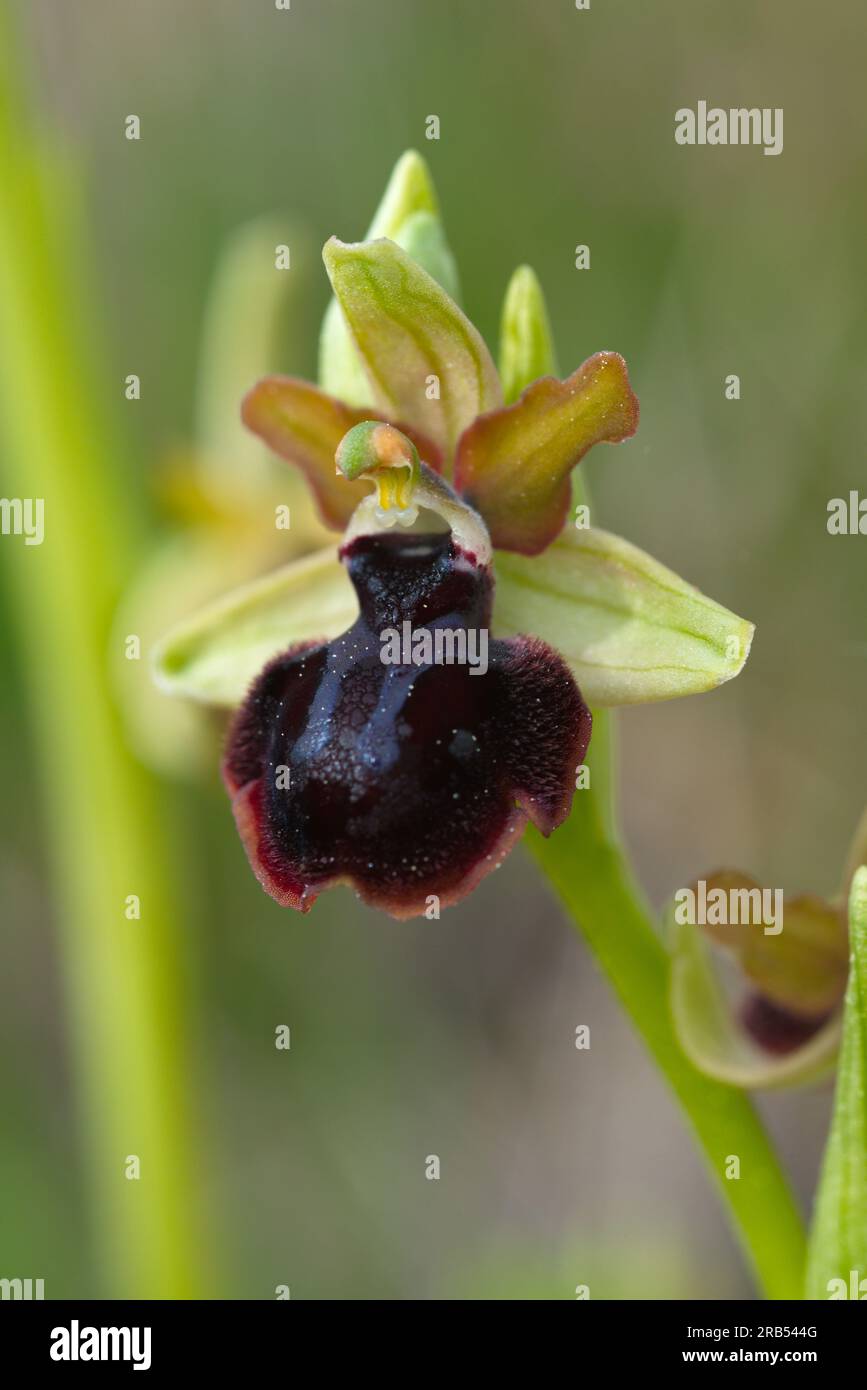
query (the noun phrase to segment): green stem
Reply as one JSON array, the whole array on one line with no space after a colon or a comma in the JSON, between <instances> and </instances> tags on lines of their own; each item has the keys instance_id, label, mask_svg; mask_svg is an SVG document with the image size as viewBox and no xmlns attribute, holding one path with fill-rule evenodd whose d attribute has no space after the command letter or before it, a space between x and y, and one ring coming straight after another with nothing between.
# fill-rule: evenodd
<instances>
[{"instance_id":1,"label":"green stem","mask_svg":"<svg viewBox=\"0 0 867 1390\"><path fill-rule=\"evenodd\" d=\"M533 832L529 846L609 979L638 1032L678 1100L709 1167L742 1246L767 1297L775 1299L802 1298L805 1245L803 1221L776 1154L751 1102L743 1092L715 1081L700 1073L685 1056L674 1033L668 1006L668 956L644 908L619 844L609 811L599 806L597 790L577 790L570 820L547 840ZM607 732L605 719L595 715L591 780L606 785ZM726 1163L733 1154L740 1160L739 1178L726 1179Z\"/></svg>"},{"instance_id":2,"label":"green stem","mask_svg":"<svg viewBox=\"0 0 867 1390\"><path fill-rule=\"evenodd\" d=\"M17 64L4 9L0 6L0 294L5 320L0 342L0 434L4 487L10 496L44 499L45 542L27 547L22 536L3 538L2 549L19 635L54 890L96 1247L100 1258L100 1292L112 1297L201 1297L208 1288L198 1186L203 1150L194 1132L193 1084L187 1042L192 1025L182 952L185 933L168 865L167 835L156 782L134 761L125 745L107 678L111 621L137 530L134 509L118 489L118 461L90 373L86 320L76 281L81 246L73 187L30 134L16 84ZM126 917L131 894L141 901L140 921ZM140 1178L131 1181L131 1155L140 1159Z\"/></svg>"}]
</instances>

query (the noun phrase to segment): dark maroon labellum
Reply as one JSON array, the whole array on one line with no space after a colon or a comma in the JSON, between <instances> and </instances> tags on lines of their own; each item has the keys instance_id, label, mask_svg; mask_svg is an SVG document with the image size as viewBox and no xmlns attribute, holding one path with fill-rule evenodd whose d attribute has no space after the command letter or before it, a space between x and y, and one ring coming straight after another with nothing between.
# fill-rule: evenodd
<instances>
[{"instance_id":1,"label":"dark maroon labellum","mask_svg":"<svg viewBox=\"0 0 867 1390\"><path fill-rule=\"evenodd\" d=\"M761 994L755 993L746 997L741 1008L741 1016L744 1026L754 1041L770 1054L783 1056L805 1045L829 1020L830 1014L809 1018L797 1014L776 1004Z\"/></svg>"},{"instance_id":2,"label":"dark maroon labellum","mask_svg":"<svg viewBox=\"0 0 867 1390\"><path fill-rule=\"evenodd\" d=\"M266 889L279 903L307 911L321 890L337 882L350 882L365 900L401 918L422 914L434 894L442 907L458 900L501 862L531 819L546 835L565 818L590 735L591 716L564 661L535 637L488 641L485 673L467 664L385 664L383 634L408 624L415 633L466 633L469 650L490 625L493 575L457 549L450 535L386 532L356 538L342 555L359 598L360 614L352 629L330 643L291 649L271 662L254 683L232 727L224 767L239 829L255 872Z\"/></svg>"}]
</instances>

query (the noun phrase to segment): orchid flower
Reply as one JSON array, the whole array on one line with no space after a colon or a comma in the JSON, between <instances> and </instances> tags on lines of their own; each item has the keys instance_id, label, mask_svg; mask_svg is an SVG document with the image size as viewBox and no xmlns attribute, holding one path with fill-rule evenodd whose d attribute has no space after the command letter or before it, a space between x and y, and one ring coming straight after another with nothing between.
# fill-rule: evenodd
<instances>
[{"instance_id":1,"label":"orchid flower","mask_svg":"<svg viewBox=\"0 0 867 1390\"><path fill-rule=\"evenodd\" d=\"M499 366L457 301L457 280L426 166L413 152L399 161L367 238L356 245L330 239L322 252L334 295L323 326L319 385L273 375L251 386L241 414L250 430L304 474L323 521L341 540L239 589L175 628L158 647L155 667L158 684L168 692L235 711L222 770L242 840L261 884L278 902L306 912L325 887L348 882L364 900L402 918L456 902L504 860L530 820L547 836L568 816L591 733L591 708L658 700L711 689L739 673L749 652L753 626L707 598L629 542L586 524L586 507L572 519L572 471L593 445L627 440L638 426L638 407L622 356L598 351L564 379L557 375L541 288L527 266L516 271L504 299ZM461 658L475 643L486 652L484 666Z\"/></svg>"},{"instance_id":2,"label":"orchid flower","mask_svg":"<svg viewBox=\"0 0 867 1390\"><path fill-rule=\"evenodd\" d=\"M788 899L776 929L770 933L754 923L724 924L710 920L702 927L678 921L672 904L665 913L666 930L671 950L670 999L674 1025L682 1048L698 1068L715 1079L749 1089L776 1088L815 1080L832 1070L841 1044L844 1002L850 963L848 911L854 876L867 861L867 817L865 813L850 843L838 893L829 901L811 893ZM743 872L727 870L705 875L703 892L709 904L717 893L759 903L760 885ZM713 946L715 955L733 967L730 988L715 967L707 945Z\"/></svg>"}]
</instances>

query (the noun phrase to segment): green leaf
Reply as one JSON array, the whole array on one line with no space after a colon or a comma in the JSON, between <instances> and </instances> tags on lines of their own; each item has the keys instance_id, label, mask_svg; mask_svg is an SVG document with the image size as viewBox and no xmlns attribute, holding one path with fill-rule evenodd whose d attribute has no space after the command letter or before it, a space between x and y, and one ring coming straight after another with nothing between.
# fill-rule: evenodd
<instances>
[{"instance_id":1,"label":"green leaf","mask_svg":"<svg viewBox=\"0 0 867 1390\"><path fill-rule=\"evenodd\" d=\"M555 352L543 292L537 276L530 266L524 265L515 271L508 286L504 300L501 319L499 370L505 404L512 404L532 382L541 377L558 375Z\"/></svg>"},{"instance_id":2,"label":"green leaf","mask_svg":"<svg viewBox=\"0 0 867 1390\"><path fill-rule=\"evenodd\" d=\"M820 1076L829 1069L839 1047L840 1019L836 1015L803 1045L784 1055L772 1054L759 1046L740 1023L713 969L710 953L701 926L676 922L672 903L666 916L665 931L671 954L669 997L673 1026L682 1049L693 1065L711 1079L747 1089L766 1089L807 1082Z\"/></svg>"},{"instance_id":3,"label":"green leaf","mask_svg":"<svg viewBox=\"0 0 867 1390\"><path fill-rule=\"evenodd\" d=\"M235 707L243 698L252 680L272 657L296 643L318 639L329 640L350 627L359 612L352 584L331 546L295 562L233 592L175 627L154 651L153 670L157 684L167 693L218 706Z\"/></svg>"},{"instance_id":4,"label":"green leaf","mask_svg":"<svg viewBox=\"0 0 867 1390\"><path fill-rule=\"evenodd\" d=\"M861 1279L867 1279L867 868L860 867L853 878L849 902L849 919L851 958L843 1021L843 1036L831 1128L823 1163L808 1254L806 1297L814 1299L853 1296L851 1282L855 1271L855 1297L864 1296L856 1290Z\"/></svg>"},{"instance_id":5,"label":"green leaf","mask_svg":"<svg viewBox=\"0 0 867 1390\"><path fill-rule=\"evenodd\" d=\"M324 247L323 257L336 295L373 386L376 403L387 417L413 425L450 455L461 433L479 413L496 408L502 401L497 371L480 334L437 282L394 242L386 239L347 245L333 238ZM435 389L429 378L436 377Z\"/></svg>"},{"instance_id":6,"label":"green leaf","mask_svg":"<svg viewBox=\"0 0 867 1390\"><path fill-rule=\"evenodd\" d=\"M657 561L628 542L602 530L569 528L545 552L532 558L506 553L497 554L497 586L494 615L500 634L534 633L548 642L569 662L586 702L592 707L650 702L707 691L738 675L748 657L754 626L708 598Z\"/></svg>"},{"instance_id":7,"label":"green leaf","mask_svg":"<svg viewBox=\"0 0 867 1390\"><path fill-rule=\"evenodd\" d=\"M366 239L387 237L397 242L456 298L457 278L453 260L447 246L439 215L439 206L432 180L425 161L413 150L403 154L395 166L381 202L366 234ZM373 405L374 399L370 384L337 300L332 298L325 315L320 338L319 383L325 391L353 405ZM420 226L417 220L420 216L427 221ZM431 229L431 222L438 228L437 235Z\"/></svg>"}]
</instances>

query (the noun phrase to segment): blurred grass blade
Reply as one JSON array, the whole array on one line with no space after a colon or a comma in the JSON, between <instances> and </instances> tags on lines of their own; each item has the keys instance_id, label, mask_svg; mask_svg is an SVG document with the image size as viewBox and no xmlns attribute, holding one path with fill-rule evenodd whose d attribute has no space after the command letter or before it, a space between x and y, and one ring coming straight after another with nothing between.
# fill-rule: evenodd
<instances>
[{"instance_id":1,"label":"blurred grass blade","mask_svg":"<svg viewBox=\"0 0 867 1390\"><path fill-rule=\"evenodd\" d=\"M809 1248L806 1296L815 1299L864 1296L857 1291L861 1280L867 1278L867 868L859 867L853 879L849 903L850 943L850 970L844 1009L843 1036L831 1128L822 1167Z\"/></svg>"},{"instance_id":2,"label":"blurred grass blade","mask_svg":"<svg viewBox=\"0 0 867 1390\"><path fill-rule=\"evenodd\" d=\"M5 492L44 498L45 542L32 548L3 542L2 553L27 695L70 1021L80 1133L86 1150L95 1245L101 1257L101 1295L116 1298L183 1298L204 1296L215 1287L205 1246L200 1189L203 1146L196 1129L197 1093L187 1042L196 1024L185 984L184 944L189 932L168 865L168 834L158 786L136 763L124 744L108 687L107 653L112 612L138 539L135 500L121 495L117 461L96 388L81 275L83 238L74 186L31 139L16 85L19 66L6 9L0 5L0 301L4 310L0 345L0 464ZM126 1181L123 1168L129 1153L141 1158L141 1180ZM125 920L124 903L133 893L141 900L141 921Z\"/></svg>"}]
</instances>

